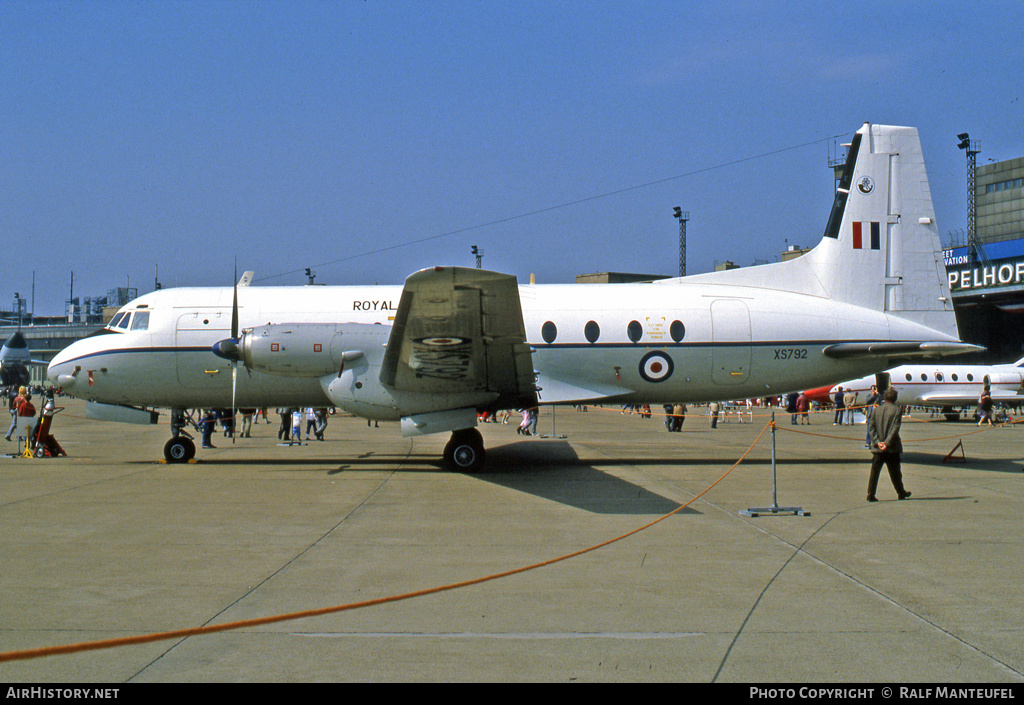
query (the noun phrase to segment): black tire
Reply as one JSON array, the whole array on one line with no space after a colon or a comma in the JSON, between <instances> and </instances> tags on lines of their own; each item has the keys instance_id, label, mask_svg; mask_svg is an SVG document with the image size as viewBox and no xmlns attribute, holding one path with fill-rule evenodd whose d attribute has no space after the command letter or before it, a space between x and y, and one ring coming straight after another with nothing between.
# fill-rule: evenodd
<instances>
[{"instance_id":1,"label":"black tire","mask_svg":"<svg viewBox=\"0 0 1024 705\"><path fill-rule=\"evenodd\" d=\"M169 463L183 463L187 462L195 457L196 450L195 445L191 439L184 437L171 438L165 445L164 450L165 459Z\"/></svg>"},{"instance_id":2,"label":"black tire","mask_svg":"<svg viewBox=\"0 0 1024 705\"><path fill-rule=\"evenodd\" d=\"M445 465L451 470L470 473L478 472L483 466L485 459L485 453L482 436L476 428L455 431L444 450L444 457Z\"/></svg>"}]
</instances>

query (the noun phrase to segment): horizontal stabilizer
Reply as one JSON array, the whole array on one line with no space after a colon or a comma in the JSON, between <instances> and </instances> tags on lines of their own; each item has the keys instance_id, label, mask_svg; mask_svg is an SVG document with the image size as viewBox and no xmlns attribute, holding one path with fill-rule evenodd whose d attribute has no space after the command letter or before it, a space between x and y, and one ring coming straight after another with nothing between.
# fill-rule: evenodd
<instances>
[{"instance_id":1,"label":"horizontal stabilizer","mask_svg":"<svg viewBox=\"0 0 1024 705\"><path fill-rule=\"evenodd\" d=\"M828 346L822 351L826 356L837 359L871 358L888 359L906 359L915 360L932 358L937 359L953 355L981 352L986 348L966 343L945 341L925 342L905 342L877 341L870 342L840 343Z\"/></svg>"}]
</instances>

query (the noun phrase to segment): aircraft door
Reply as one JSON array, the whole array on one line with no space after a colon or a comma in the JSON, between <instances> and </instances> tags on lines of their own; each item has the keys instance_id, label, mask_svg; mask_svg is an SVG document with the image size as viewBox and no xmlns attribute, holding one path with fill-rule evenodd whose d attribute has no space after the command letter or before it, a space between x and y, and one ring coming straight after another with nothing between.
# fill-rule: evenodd
<instances>
[{"instance_id":1,"label":"aircraft door","mask_svg":"<svg viewBox=\"0 0 1024 705\"><path fill-rule=\"evenodd\" d=\"M231 335L231 308L210 308L179 314L175 334L175 358L178 380L184 387L223 390L231 390L231 374L230 363L214 355L212 351L213 344Z\"/></svg>"},{"instance_id":2,"label":"aircraft door","mask_svg":"<svg viewBox=\"0 0 1024 705\"><path fill-rule=\"evenodd\" d=\"M875 373L875 385L880 396L883 392L890 387L890 376L888 372Z\"/></svg>"},{"instance_id":3,"label":"aircraft door","mask_svg":"<svg viewBox=\"0 0 1024 705\"><path fill-rule=\"evenodd\" d=\"M720 299L712 302L711 307L712 338L714 344L712 348L712 379L716 384L727 385L738 385L748 380L750 372L751 356L751 327L749 311L746 304L742 301L734 299Z\"/></svg>"}]
</instances>

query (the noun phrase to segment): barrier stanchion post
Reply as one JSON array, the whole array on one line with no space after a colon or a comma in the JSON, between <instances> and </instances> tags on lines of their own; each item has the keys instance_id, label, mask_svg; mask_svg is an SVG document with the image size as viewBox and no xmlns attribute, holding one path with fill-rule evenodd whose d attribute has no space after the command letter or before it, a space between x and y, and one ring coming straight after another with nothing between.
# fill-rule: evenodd
<instances>
[{"instance_id":1,"label":"barrier stanchion post","mask_svg":"<svg viewBox=\"0 0 1024 705\"><path fill-rule=\"evenodd\" d=\"M755 517L763 515L787 515L810 516L810 513L799 507L779 507L777 499L777 475L776 458L775 411L771 415L771 456L772 478L772 507L755 507L738 511L741 516Z\"/></svg>"},{"instance_id":2,"label":"barrier stanchion post","mask_svg":"<svg viewBox=\"0 0 1024 705\"><path fill-rule=\"evenodd\" d=\"M555 405L551 405L552 430L551 434L541 434L540 437L543 438L549 438L564 439L568 437L563 434L558 434L556 430L555 419Z\"/></svg>"}]
</instances>

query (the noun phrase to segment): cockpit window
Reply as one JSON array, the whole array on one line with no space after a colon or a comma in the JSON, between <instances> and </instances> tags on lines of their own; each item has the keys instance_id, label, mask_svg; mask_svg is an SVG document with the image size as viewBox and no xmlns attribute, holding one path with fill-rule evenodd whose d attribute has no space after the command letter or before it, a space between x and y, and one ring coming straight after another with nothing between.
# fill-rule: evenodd
<instances>
[{"instance_id":1,"label":"cockpit window","mask_svg":"<svg viewBox=\"0 0 1024 705\"><path fill-rule=\"evenodd\" d=\"M126 312L121 319L115 327L122 329L127 330L129 326L129 322L131 317L130 312Z\"/></svg>"},{"instance_id":2,"label":"cockpit window","mask_svg":"<svg viewBox=\"0 0 1024 705\"><path fill-rule=\"evenodd\" d=\"M135 331L138 330L143 331L148 330L148 326L150 314L150 311L137 311L134 316L131 327L131 330Z\"/></svg>"},{"instance_id":3,"label":"cockpit window","mask_svg":"<svg viewBox=\"0 0 1024 705\"><path fill-rule=\"evenodd\" d=\"M117 327L118 323L120 322L121 318L125 316L125 312L117 312L108 325L109 328L113 328Z\"/></svg>"}]
</instances>

